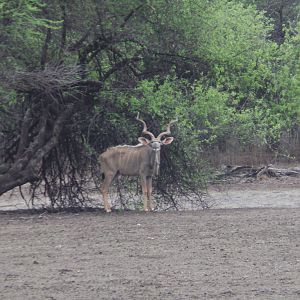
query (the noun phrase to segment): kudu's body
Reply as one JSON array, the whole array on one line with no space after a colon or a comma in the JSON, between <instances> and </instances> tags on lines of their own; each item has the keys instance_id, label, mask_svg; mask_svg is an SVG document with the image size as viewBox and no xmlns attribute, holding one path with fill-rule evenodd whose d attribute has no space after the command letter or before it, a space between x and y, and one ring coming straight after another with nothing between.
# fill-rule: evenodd
<instances>
[{"instance_id":1,"label":"kudu's body","mask_svg":"<svg viewBox=\"0 0 300 300\"><path fill-rule=\"evenodd\" d=\"M151 201L152 187L152 177L159 174L160 158L160 146L169 144L173 141L173 137L168 137L161 141L162 137L170 134L170 127L176 120L170 122L167 128L167 131L163 132L157 137L147 130L146 123L140 119L138 114L137 120L143 123L144 127L142 134L146 134L150 136L152 140L149 140L144 137L140 137L139 140L140 144L133 146L123 145L110 148L100 155L101 172L104 174L105 178L102 184L101 190L103 197L104 205L106 212L110 212L111 210L108 200L108 192L110 184L117 175L138 176L140 177L144 199L144 210L146 211L153 210L153 206Z\"/></svg>"}]
</instances>

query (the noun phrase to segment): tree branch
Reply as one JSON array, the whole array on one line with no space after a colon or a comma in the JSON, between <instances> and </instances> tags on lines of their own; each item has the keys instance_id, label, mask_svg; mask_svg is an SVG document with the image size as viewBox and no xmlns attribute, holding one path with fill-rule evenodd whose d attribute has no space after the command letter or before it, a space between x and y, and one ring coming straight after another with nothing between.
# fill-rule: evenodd
<instances>
[{"instance_id":1,"label":"tree branch","mask_svg":"<svg viewBox=\"0 0 300 300\"><path fill-rule=\"evenodd\" d=\"M51 40L52 35L51 30L51 28L48 28L47 31L43 48L42 49L40 65L41 64L42 69L44 69L45 66L47 61L47 56L49 44Z\"/></svg>"},{"instance_id":2,"label":"tree branch","mask_svg":"<svg viewBox=\"0 0 300 300\"><path fill-rule=\"evenodd\" d=\"M12 166L3 174L0 174L0 195L10 190L15 187L39 178L41 168L43 160L56 145L57 145L60 134L66 120L72 113L74 109L75 105L74 104L67 107L57 118L54 124L51 135L48 141L45 141L46 125L46 121L42 122L40 131L34 142L29 145L29 146L22 156L14 162Z\"/></svg>"},{"instance_id":3,"label":"tree branch","mask_svg":"<svg viewBox=\"0 0 300 300\"><path fill-rule=\"evenodd\" d=\"M135 8L129 12L129 14L124 18L124 22L122 23L120 27L123 28L127 25L126 24L130 19L139 9L145 5L145 3L144 3L140 5Z\"/></svg>"},{"instance_id":4,"label":"tree branch","mask_svg":"<svg viewBox=\"0 0 300 300\"><path fill-rule=\"evenodd\" d=\"M63 56L65 51L66 45L67 26L67 21L66 8L65 4L63 4L61 5L62 15L62 20L63 20L61 36L60 46L59 53L59 59L60 63L63 63Z\"/></svg>"},{"instance_id":5,"label":"tree branch","mask_svg":"<svg viewBox=\"0 0 300 300\"><path fill-rule=\"evenodd\" d=\"M31 110L32 109L28 108L24 115L23 122L21 130L20 138L19 142L18 151L16 157L17 158L19 158L24 151L28 144L28 135L30 126L31 118Z\"/></svg>"}]
</instances>

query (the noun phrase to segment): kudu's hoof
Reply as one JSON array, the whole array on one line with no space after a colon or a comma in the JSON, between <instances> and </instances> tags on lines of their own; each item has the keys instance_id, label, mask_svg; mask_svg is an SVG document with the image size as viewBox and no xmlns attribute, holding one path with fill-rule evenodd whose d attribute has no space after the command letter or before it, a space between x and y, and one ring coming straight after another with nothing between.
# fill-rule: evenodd
<instances>
[{"instance_id":1,"label":"kudu's hoof","mask_svg":"<svg viewBox=\"0 0 300 300\"><path fill-rule=\"evenodd\" d=\"M155 208L148 208L143 210L146 212L154 212L155 210Z\"/></svg>"}]
</instances>

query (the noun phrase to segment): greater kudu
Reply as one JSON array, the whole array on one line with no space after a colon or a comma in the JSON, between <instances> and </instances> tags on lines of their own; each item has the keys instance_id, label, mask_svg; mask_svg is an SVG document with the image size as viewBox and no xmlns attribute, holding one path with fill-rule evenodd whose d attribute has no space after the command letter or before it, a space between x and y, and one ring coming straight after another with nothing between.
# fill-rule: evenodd
<instances>
[{"instance_id":1,"label":"greater kudu","mask_svg":"<svg viewBox=\"0 0 300 300\"><path fill-rule=\"evenodd\" d=\"M144 210L146 211L153 210L153 205L151 201L152 187L152 177L157 174L158 176L160 164L160 153L161 145L166 145L171 144L174 138L172 137L167 137L162 140L163 137L171 134L170 128L173 123L177 122L177 120L172 120L167 126L167 130L161 133L156 138L147 128L146 122L139 118L139 113L136 118L136 119L144 125L142 133L143 135L147 135L151 138L150 140L144 137L138 137L139 144L134 146L122 145L110 148L100 155L99 159L101 166L101 172L104 176L104 180L102 184L101 190L103 197L104 207L107 213L112 211L108 201L109 187L114 178L119 175L140 176L144 200Z\"/></svg>"}]
</instances>

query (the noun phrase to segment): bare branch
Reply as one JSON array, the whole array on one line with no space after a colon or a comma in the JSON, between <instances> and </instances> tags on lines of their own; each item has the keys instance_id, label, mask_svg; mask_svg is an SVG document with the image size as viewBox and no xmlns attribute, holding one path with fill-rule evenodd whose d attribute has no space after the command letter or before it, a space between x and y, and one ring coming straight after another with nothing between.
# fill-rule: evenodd
<instances>
[{"instance_id":1,"label":"bare branch","mask_svg":"<svg viewBox=\"0 0 300 300\"><path fill-rule=\"evenodd\" d=\"M130 11L128 15L124 18L124 22L122 23L120 27L122 28L125 27L127 23L130 19L140 8L144 6L144 3L142 4Z\"/></svg>"},{"instance_id":2,"label":"bare branch","mask_svg":"<svg viewBox=\"0 0 300 300\"><path fill-rule=\"evenodd\" d=\"M20 137L19 143L18 150L16 157L18 158L23 154L24 150L27 146L28 142L28 134L31 121L31 112L30 108L28 108L24 116L21 132Z\"/></svg>"},{"instance_id":3,"label":"bare branch","mask_svg":"<svg viewBox=\"0 0 300 300\"><path fill-rule=\"evenodd\" d=\"M47 31L43 48L42 49L41 58L41 62L40 62L42 69L45 67L47 60L47 56L49 44L51 40L52 35L51 30L51 28L48 28Z\"/></svg>"},{"instance_id":4,"label":"bare branch","mask_svg":"<svg viewBox=\"0 0 300 300\"><path fill-rule=\"evenodd\" d=\"M34 91L39 92L43 94L50 94L58 91L67 89L75 86L80 80L80 76L81 70L79 66L69 67L60 66L52 67L46 66L44 70L35 71L31 72L26 72L18 71L14 73L10 74L0 74L0 78L3 84L6 88L13 89L20 92L30 92Z\"/></svg>"},{"instance_id":5,"label":"bare branch","mask_svg":"<svg viewBox=\"0 0 300 300\"><path fill-rule=\"evenodd\" d=\"M67 21L66 8L65 4L61 4L62 15L63 25L62 23L61 41L60 43L59 58L61 64L63 61L63 56L65 51L66 45L67 27Z\"/></svg>"},{"instance_id":6,"label":"bare branch","mask_svg":"<svg viewBox=\"0 0 300 300\"><path fill-rule=\"evenodd\" d=\"M42 121L40 131L37 137L33 143L31 143L22 156L14 162L14 163L4 174L0 174L0 195L9 190L15 187L23 184L30 181L38 179L40 175L40 172L43 160L53 148L57 145L60 134L66 120L71 114L75 106L74 105L70 105L59 115L54 124L51 135L47 142L45 139L46 127L46 120Z\"/></svg>"},{"instance_id":7,"label":"bare branch","mask_svg":"<svg viewBox=\"0 0 300 300\"><path fill-rule=\"evenodd\" d=\"M143 58L139 57L134 57L130 58L126 58L112 66L111 69L106 72L103 76L102 80L104 81L110 77L115 72L120 70L129 64L135 62L139 61Z\"/></svg>"},{"instance_id":8,"label":"bare branch","mask_svg":"<svg viewBox=\"0 0 300 300\"><path fill-rule=\"evenodd\" d=\"M91 33L91 31L92 27L90 27L82 37L76 42L71 45L66 49L69 51L77 51L81 47L84 42L89 36Z\"/></svg>"}]
</instances>

